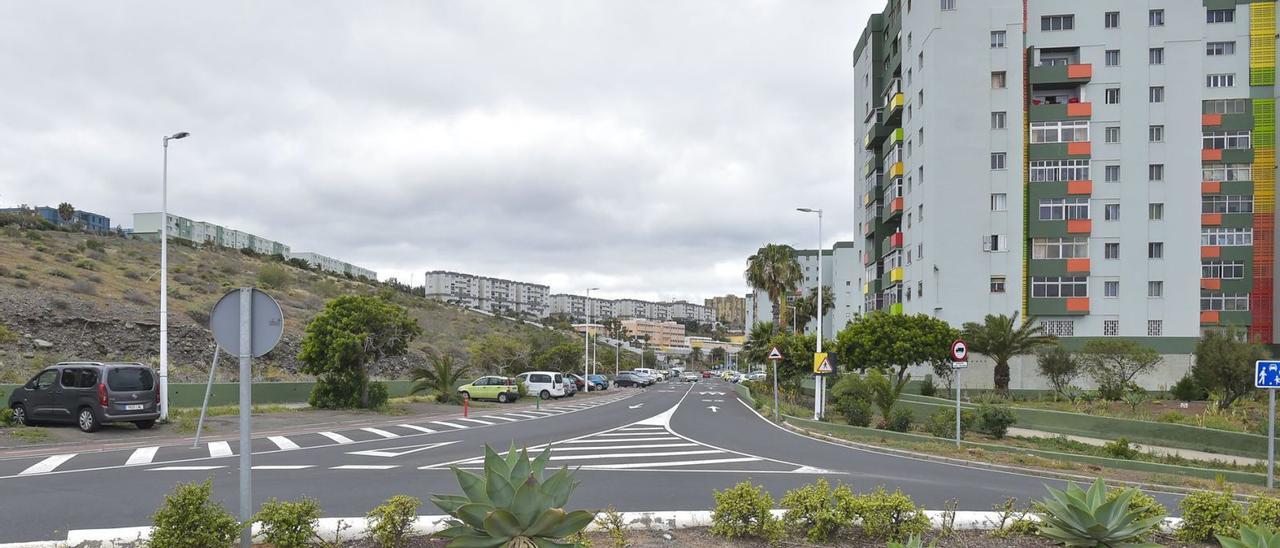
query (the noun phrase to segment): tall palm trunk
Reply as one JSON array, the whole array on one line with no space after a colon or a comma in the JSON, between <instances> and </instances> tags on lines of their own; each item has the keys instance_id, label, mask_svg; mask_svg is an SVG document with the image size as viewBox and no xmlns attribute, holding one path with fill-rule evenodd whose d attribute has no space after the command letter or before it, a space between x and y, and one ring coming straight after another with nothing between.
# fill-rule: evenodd
<instances>
[{"instance_id":1,"label":"tall palm trunk","mask_svg":"<svg viewBox=\"0 0 1280 548\"><path fill-rule=\"evenodd\" d=\"M1011 373L1008 361L998 361L995 365L993 373L995 388L998 393L1004 394L1008 394Z\"/></svg>"}]
</instances>

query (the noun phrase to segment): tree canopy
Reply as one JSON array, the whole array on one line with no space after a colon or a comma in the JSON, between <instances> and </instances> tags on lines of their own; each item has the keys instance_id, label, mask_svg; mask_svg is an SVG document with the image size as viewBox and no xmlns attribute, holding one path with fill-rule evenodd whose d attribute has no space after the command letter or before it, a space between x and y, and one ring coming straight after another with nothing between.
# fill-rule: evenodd
<instances>
[{"instance_id":1,"label":"tree canopy","mask_svg":"<svg viewBox=\"0 0 1280 548\"><path fill-rule=\"evenodd\" d=\"M1053 342L1055 337L1045 335L1039 322L1029 320L1018 324L1018 312L1011 316L987 314L983 323L967 322L963 325L962 335L970 351L986 355L994 361L994 385L997 390L1003 392L1008 390L1010 375L1010 361L1013 357L1032 353L1040 347Z\"/></svg>"},{"instance_id":2,"label":"tree canopy","mask_svg":"<svg viewBox=\"0 0 1280 548\"><path fill-rule=\"evenodd\" d=\"M468 346L469 361L472 365L488 373L508 375L513 375L527 369L531 363L531 345L522 338L500 334L495 332L488 332L472 340Z\"/></svg>"},{"instance_id":3,"label":"tree canopy","mask_svg":"<svg viewBox=\"0 0 1280 548\"><path fill-rule=\"evenodd\" d=\"M951 344L958 336L958 332L944 321L922 314L912 315L890 314L883 312L874 312L849 324L837 334L834 348L846 370L864 371L868 369L888 370L896 369L898 379L904 378L907 367L914 364L930 364L936 373L941 376L951 376L950 368L946 366Z\"/></svg>"},{"instance_id":4,"label":"tree canopy","mask_svg":"<svg viewBox=\"0 0 1280 548\"><path fill-rule=\"evenodd\" d=\"M333 408L356 407L377 407L383 403L370 398L369 366L383 359L401 355L407 351L408 343L421 333L421 328L405 309L376 296L346 295L330 300L324 308L306 327L298 358L302 365L302 372L314 375L318 378L311 396L312 406ZM385 402L386 391L384 386L379 390L380 398Z\"/></svg>"},{"instance_id":5,"label":"tree canopy","mask_svg":"<svg viewBox=\"0 0 1280 548\"><path fill-rule=\"evenodd\" d=\"M1209 331L1198 341L1195 351L1195 360L1190 372L1195 384L1209 392L1217 400L1220 407L1229 407L1238 399L1254 390L1254 377L1255 361L1269 358L1269 352L1260 344L1242 341L1235 338L1233 333Z\"/></svg>"},{"instance_id":6,"label":"tree canopy","mask_svg":"<svg viewBox=\"0 0 1280 548\"><path fill-rule=\"evenodd\" d=\"M795 291L802 280L803 274L798 262L795 258L795 250L788 245L766 244L748 259L745 277L749 287L766 292L773 306L772 320L775 325L780 325L786 317L786 293Z\"/></svg>"}]
</instances>

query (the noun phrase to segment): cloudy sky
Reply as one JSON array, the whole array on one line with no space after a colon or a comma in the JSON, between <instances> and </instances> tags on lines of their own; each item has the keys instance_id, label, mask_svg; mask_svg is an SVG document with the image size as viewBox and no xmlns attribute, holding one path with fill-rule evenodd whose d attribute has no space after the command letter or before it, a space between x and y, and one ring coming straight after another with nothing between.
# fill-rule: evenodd
<instances>
[{"instance_id":1,"label":"cloudy sky","mask_svg":"<svg viewBox=\"0 0 1280 548\"><path fill-rule=\"evenodd\" d=\"M193 135L170 146L170 211L248 231L375 269L382 279L444 269L546 283L557 293L598 286L605 297L695 298L746 290L741 276L746 257L766 241L814 247L816 220L792 210L798 206L825 207L825 244L854 237L854 108L851 51L876 0L766 0L250 2L67 2L43 0L0 4L0 206L69 202L130 227L133 213L160 209L161 136L184 129Z\"/></svg>"}]
</instances>

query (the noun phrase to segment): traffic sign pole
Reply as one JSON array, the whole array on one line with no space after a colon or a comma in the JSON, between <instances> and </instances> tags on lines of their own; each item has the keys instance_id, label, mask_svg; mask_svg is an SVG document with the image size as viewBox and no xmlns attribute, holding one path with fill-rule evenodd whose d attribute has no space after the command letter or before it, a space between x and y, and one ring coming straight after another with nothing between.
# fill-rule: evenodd
<instances>
[{"instance_id":1,"label":"traffic sign pole","mask_svg":"<svg viewBox=\"0 0 1280 548\"><path fill-rule=\"evenodd\" d=\"M951 344L950 353L951 365L953 373L955 386L956 407L955 414L955 439L956 447L960 448L962 439L961 422L960 373L961 369L967 367L967 344L962 340L956 340Z\"/></svg>"},{"instance_id":2,"label":"traffic sign pole","mask_svg":"<svg viewBox=\"0 0 1280 548\"><path fill-rule=\"evenodd\" d=\"M1269 416L1268 439L1268 456L1267 479L1267 488L1271 489L1273 486L1275 457L1275 452L1274 448L1275 442L1275 425L1276 403L1276 389L1269 389Z\"/></svg>"},{"instance_id":3,"label":"traffic sign pole","mask_svg":"<svg viewBox=\"0 0 1280 548\"><path fill-rule=\"evenodd\" d=\"M954 381L956 385L955 396L956 394L956 410L955 414L956 424L955 433L956 431L956 445L959 449L961 440L961 412L960 389L960 369L953 369Z\"/></svg>"},{"instance_id":4,"label":"traffic sign pole","mask_svg":"<svg viewBox=\"0 0 1280 548\"><path fill-rule=\"evenodd\" d=\"M776 422L780 422L779 409L779 396L778 389L777 366L777 362L784 358L777 347L773 347L768 355L767 359L772 363L772 369L773 373L772 377L773 381L774 417Z\"/></svg>"},{"instance_id":5,"label":"traffic sign pole","mask_svg":"<svg viewBox=\"0 0 1280 548\"><path fill-rule=\"evenodd\" d=\"M248 287L239 289L239 387L240 409L240 468L239 475L240 499L239 504L241 523L252 523L253 512L251 471L252 466L251 425L252 377L251 364L253 333L252 324L252 305L253 289ZM252 527L244 527L241 536L241 548L249 548L252 544Z\"/></svg>"}]
</instances>

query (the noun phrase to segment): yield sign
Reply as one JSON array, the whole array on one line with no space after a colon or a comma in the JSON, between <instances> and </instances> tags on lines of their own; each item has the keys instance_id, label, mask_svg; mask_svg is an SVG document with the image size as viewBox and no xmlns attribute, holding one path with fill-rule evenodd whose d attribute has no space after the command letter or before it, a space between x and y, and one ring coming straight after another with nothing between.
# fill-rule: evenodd
<instances>
[{"instance_id":1,"label":"yield sign","mask_svg":"<svg viewBox=\"0 0 1280 548\"><path fill-rule=\"evenodd\" d=\"M767 357L768 360L782 360L783 356L776 346L772 348Z\"/></svg>"},{"instance_id":2,"label":"yield sign","mask_svg":"<svg viewBox=\"0 0 1280 548\"><path fill-rule=\"evenodd\" d=\"M352 455L371 456L391 458L402 456L443 446L457 443L457 441L450 441L448 442L443 442L414 445L391 448L383 450L371 450L352 452L347 453Z\"/></svg>"}]
</instances>

